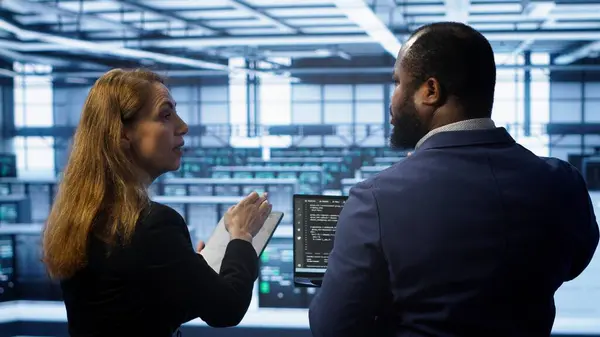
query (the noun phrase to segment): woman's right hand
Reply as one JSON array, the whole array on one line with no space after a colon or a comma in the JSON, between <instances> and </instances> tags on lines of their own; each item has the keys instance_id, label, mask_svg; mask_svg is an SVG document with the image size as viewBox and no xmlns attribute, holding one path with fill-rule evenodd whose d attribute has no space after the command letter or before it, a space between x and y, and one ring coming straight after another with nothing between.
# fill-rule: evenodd
<instances>
[{"instance_id":1,"label":"woman's right hand","mask_svg":"<svg viewBox=\"0 0 600 337\"><path fill-rule=\"evenodd\" d=\"M248 241L252 241L252 238L259 232L272 209L272 205L268 201L266 192L262 197L257 192L253 192L236 205L229 208L225 215L225 226L230 235L231 239L242 239Z\"/></svg>"}]
</instances>

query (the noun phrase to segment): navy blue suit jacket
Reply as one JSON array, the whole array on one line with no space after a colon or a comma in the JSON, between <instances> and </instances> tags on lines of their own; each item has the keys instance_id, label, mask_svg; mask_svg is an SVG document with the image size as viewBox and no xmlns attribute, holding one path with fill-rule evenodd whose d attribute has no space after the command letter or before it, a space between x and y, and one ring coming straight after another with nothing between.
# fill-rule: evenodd
<instances>
[{"instance_id":1,"label":"navy blue suit jacket","mask_svg":"<svg viewBox=\"0 0 600 337\"><path fill-rule=\"evenodd\" d=\"M334 243L321 289L311 304L309 316L313 337L392 336L511 336L549 336L555 316L554 294L561 284L578 276L588 265L598 244L598 227L585 183L578 171L564 161L552 158L540 158L516 143L503 127L486 130L442 132L431 136L409 157L353 188L340 217Z\"/></svg>"}]
</instances>

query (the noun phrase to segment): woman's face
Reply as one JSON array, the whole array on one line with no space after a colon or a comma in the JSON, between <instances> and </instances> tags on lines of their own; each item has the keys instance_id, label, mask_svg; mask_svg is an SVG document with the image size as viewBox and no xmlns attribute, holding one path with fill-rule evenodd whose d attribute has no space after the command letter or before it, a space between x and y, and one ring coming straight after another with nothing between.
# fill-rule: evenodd
<instances>
[{"instance_id":1,"label":"woman's face","mask_svg":"<svg viewBox=\"0 0 600 337\"><path fill-rule=\"evenodd\" d=\"M188 126L177 114L175 108L176 104L169 91L163 84L155 82L150 100L144 108L140 111L139 115L131 125L126 127L125 140L134 161L142 171L148 174L151 180L167 172L179 169L182 155L183 137L188 131Z\"/></svg>"}]
</instances>

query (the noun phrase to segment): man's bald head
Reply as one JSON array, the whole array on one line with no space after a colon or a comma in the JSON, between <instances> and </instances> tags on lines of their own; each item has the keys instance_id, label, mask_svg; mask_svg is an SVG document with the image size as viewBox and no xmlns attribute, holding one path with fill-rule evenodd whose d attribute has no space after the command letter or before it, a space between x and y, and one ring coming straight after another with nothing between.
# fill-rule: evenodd
<instances>
[{"instance_id":1,"label":"man's bald head","mask_svg":"<svg viewBox=\"0 0 600 337\"><path fill-rule=\"evenodd\" d=\"M396 72L401 67L411 80L409 87L415 89L422 85L428 78L436 78L440 85L444 97L454 96L464 109L469 118L491 117L496 79L496 68L493 51L490 44L484 36L469 26L460 23L448 22L443 22L423 26L413 33L401 49L396 64Z\"/></svg>"}]
</instances>

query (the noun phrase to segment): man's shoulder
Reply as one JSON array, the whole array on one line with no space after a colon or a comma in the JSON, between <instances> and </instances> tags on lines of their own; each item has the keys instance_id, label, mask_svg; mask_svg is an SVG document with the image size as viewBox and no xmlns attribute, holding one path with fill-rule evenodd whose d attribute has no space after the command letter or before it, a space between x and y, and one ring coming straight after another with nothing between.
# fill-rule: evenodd
<instances>
[{"instance_id":1,"label":"man's shoulder","mask_svg":"<svg viewBox=\"0 0 600 337\"><path fill-rule=\"evenodd\" d=\"M417 151L414 154L406 158L383 170L377 174L361 182L357 187L384 190L408 189L412 186L422 188L433 181L430 171L435 172L440 171L435 167L438 160L435 155L426 151L421 152ZM547 178L551 178L554 184L578 184L584 181L581 172L575 167L566 161L553 157L535 156L539 159L530 162L532 165L537 166L536 171L538 175L542 175ZM445 163L450 166L453 163Z\"/></svg>"},{"instance_id":2,"label":"man's shoulder","mask_svg":"<svg viewBox=\"0 0 600 337\"><path fill-rule=\"evenodd\" d=\"M404 183L411 182L407 179L400 179L403 177L407 177L418 168L418 158L407 157L399 161L362 182L364 186L367 186L375 188L384 188L393 187L393 185L398 183L398 179L405 180Z\"/></svg>"},{"instance_id":3,"label":"man's shoulder","mask_svg":"<svg viewBox=\"0 0 600 337\"><path fill-rule=\"evenodd\" d=\"M550 173L554 175L558 179L567 183L579 182L583 181L583 177L580 171L574 166L568 162L554 157L539 157L547 166ZM559 180L555 181L559 183Z\"/></svg>"},{"instance_id":4,"label":"man's shoulder","mask_svg":"<svg viewBox=\"0 0 600 337\"><path fill-rule=\"evenodd\" d=\"M568 162L558 158L554 157L543 156L539 156L540 160L544 161L545 163L551 167L559 170L572 171L578 171L575 167Z\"/></svg>"}]
</instances>

